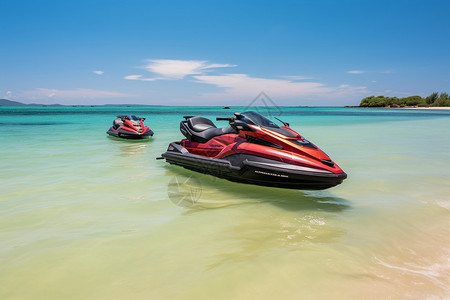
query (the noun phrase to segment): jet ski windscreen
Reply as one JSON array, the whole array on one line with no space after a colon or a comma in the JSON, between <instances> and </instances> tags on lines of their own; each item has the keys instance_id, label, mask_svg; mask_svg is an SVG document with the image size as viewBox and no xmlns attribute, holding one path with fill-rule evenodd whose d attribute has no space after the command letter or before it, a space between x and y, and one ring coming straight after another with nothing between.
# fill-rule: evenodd
<instances>
[{"instance_id":1,"label":"jet ski windscreen","mask_svg":"<svg viewBox=\"0 0 450 300\"><path fill-rule=\"evenodd\" d=\"M134 121L139 121L139 118L134 115L129 115L128 118L129 120Z\"/></svg>"},{"instance_id":2,"label":"jet ski windscreen","mask_svg":"<svg viewBox=\"0 0 450 300\"><path fill-rule=\"evenodd\" d=\"M242 117L240 120L246 123L251 124L274 128L280 128L280 127L270 120L258 113L253 111L247 111L249 112L245 112L241 113Z\"/></svg>"}]
</instances>

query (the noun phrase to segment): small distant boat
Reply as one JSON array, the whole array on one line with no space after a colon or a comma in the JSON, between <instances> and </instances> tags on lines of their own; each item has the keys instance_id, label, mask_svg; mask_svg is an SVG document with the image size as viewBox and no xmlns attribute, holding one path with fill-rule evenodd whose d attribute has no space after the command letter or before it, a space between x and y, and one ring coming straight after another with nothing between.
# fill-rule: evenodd
<instances>
[{"instance_id":1,"label":"small distant boat","mask_svg":"<svg viewBox=\"0 0 450 300\"><path fill-rule=\"evenodd\" d=\"M230 107L226 106L224 107L222 108L224 109L230 109Z\"/></svg>"},{"instance_id":2,"label":"small distant boat","mask_svg":"<svg viewBox=\"0 0 450 300\"><path fill-rule=\"evenodd\" d=\"M149 137L154 135L153 131L149 127L145 126L143 122L146 118L142 118L132 115L127 116L118 116L113 122L113 124L107 132L110 136L128 139L140 139Z\"/></svg>"}]
</instances>

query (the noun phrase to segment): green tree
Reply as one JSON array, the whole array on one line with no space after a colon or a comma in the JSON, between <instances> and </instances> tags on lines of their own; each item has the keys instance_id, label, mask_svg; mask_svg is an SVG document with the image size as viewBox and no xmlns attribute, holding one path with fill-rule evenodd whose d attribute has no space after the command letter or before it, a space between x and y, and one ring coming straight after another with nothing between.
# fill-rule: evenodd
<instances>
[{"instance_id":1,"label":"green tree","mask_svg":"<svg viewBox=\"0 0 450 300\"><path fill-rule=\"evenodd\" d=\"M433 102L432 106L437 107L449 106L448 105L449 95L446 93L441 93L439 97Z\"/></svg>"},{"instance_id":2,"label":"green tree","mask_svg":"<svg viewBox=\"0 0 450 300\"><path fill-rule=\"evenodd\" d=\"M450 99L448 94L445 92L443 93L441 93L439 98L443 98L442 99L446 100Z\"/></svg>"},{"instance_id":3,"label":"green tree","mask_svg":"<svg viewBox=\"0 0 450 300\"><path fill-rule=\"evenodd\" d=\"M360 105L362 107L384 107L393 105L408 106L417 106L421 107L432 106L450 106L450 95L444 92L439 95L437 92L431 94L427 97L423 98L419 96L411 96L403 98L391 97L387 97L382 95L374 96L370 96L365 98L361 100Z\"/></svg>"},{"instance_id":4,"label":"green tree","mask_svg":"<svg viewBox=\"0 0 450 300\"><path fill-rule=\"evenodd\" d=\"M401 99L405 102L402 104L409 106L415 106L419 104L419 103L423 101L423 98L419 96L412 96L404 98Z\"/></svg>"},{"instance_id":5,"label":"green tree","mask_svg":"<svg viewBox=\"0 0 450 300\"><path fill-rule=\"evenodd\" d=\"M427 97L426 98L426 103L431 105L432 104L438 99L438 93L436 92L434 92Z\"/></svg>"}]
</instances>

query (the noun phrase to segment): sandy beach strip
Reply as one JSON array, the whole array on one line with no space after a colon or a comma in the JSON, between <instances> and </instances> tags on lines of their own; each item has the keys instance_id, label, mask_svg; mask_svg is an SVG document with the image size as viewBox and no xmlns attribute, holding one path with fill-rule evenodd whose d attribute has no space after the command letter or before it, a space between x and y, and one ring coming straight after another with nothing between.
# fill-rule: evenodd
<instances>
[{"instance_id":1,"label":"sandy beach strip","mask_svg":"<svg viewBox=\"0 0 450 300\"><path fill-rule=\"evenodd\" d=\"M450 110L450 107L405 107L401 109L420 109L437 110Z\"/></svg>"}]
</instances>

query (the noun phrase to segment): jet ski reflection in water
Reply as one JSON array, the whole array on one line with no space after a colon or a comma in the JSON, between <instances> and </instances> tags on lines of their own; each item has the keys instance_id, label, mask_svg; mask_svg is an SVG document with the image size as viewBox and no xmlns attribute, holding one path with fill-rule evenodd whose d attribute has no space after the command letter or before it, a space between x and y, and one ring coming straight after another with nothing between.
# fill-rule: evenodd
<instances>
[{"instance_id":1,"label":"jet ski reflection in water","mask_svg":"<svg viewBox=\"0 0 450 300\"><path fill-rule=\"evenodd\" d=\"M256 112L251 111L240 113L235 113L233 117L215 119L229 121L230 127L217 128L211 120L201 117L186 116L184 121L180 122L180 130L186 138L180 141L170 143L166 152L161 155L168 163L181 166L188 169L243 183L294 189L326 189L340 184L348 176L345 172L315 145L290 128L288 124L278 119L284 126L280 126Z\"/></svg>"}]
</instances>

